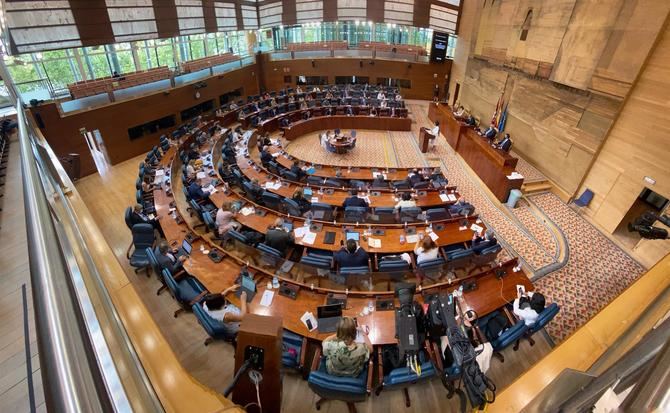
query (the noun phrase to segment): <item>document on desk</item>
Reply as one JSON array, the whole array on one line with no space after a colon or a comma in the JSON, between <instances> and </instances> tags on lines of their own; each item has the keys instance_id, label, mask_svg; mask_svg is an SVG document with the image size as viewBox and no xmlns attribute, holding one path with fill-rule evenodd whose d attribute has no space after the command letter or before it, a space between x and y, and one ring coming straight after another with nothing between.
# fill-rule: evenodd
<instances>
[{"instance_id":1,"label":"document on desk","mask_svg":"<svg viewBox=\"0 0 670 413\"><path fill-rule=\"evenodd\" d=\"M203 171L199 171L198 173L197 171L196 178L198 179L202 179L206 178L206 173Z\"/></svg>"},{"instance_id":2,"label":"document on desk","mask_svg":"<svg viewBox=\"0 0 670 413\"><path fill-rule=\"evenodd\" d=\"M296 227L294 230L294 236L297 238L301 238L306 235L309 231L309 227L303 226L299 227Z\"/></svg>"},{"instance_id":3,"label":"document on desk","mask_svg":"<svg viewBox=\"0 0 670 413\"><path fill-rule=\"evenodd\" d=\"M457 201L457 199L455 195L453 194L448 194L448 199L453 202Z\"/></svg>"},{"instance_id":4,"label":"document on desk","mask_svg":"<svg viewBox=\"0 0 670 413\"><path fill-rule=\"evenodd\" d=\"M408 235L406 238L407 243L414 243L418 242L419 238L418 234L413 234L415 235Z\"/></svg>"},{"instance_id":5,"label":"document on desk","mask_svg":"<svg viewBox=\"0 0 670 413\"><path fill-rule=\"evenodd\" d=\"M450 199L448 194L440 194L439 196L442 202L449 202Z\"/></svg>"},{"instance_id":6,"label":"document on desk","mask_svg":"<svg viewBox=\"0 0 670 413\"><path fill-rule=\"evenodd\" d=\"M241 209L240 212L243 216L248 216L254 213L254 208L252 207L245 207Z\"/></svg>"},{"instance_id":7,"label":"document on desk","mask_svg":"<svg viewBox=\"0 0 670 413\"><path fill-rule=\"evenodd\" d=\"M157 169L155 172L155 177L161 177L165 175L165 171L162 169Z\"/></svg>"},{"instance_id":8,"label":"document on desk","mask_svg":"<svg viewBox=\"0 0 670 413\"><path fill-rule=\"evenodd\" d=\"M271 305L274 295L274 291L270 290L266 290L263 294L260 303L261 306L268 307Z\"/></svg>"},{"instance_id":9,"label":"document on desk","mask_svg":"<svg viewBox=\"0 0 670 413\"><path fill-rule=\"evenodd\" d=\"M302 239L302 243L312 245L314 244L316 237L316 233L308 232L308 233L304 235Z\"/></svg>"},{"instance_id":10,"label":"document on desk","mask_svg":"<svg viewBox=\"0 0 670 413\"><path fill-rule=\"evenodd\" d=\"M280 156L281 153L279 152L274 152L273 154L272 152L272 157L276 158L276 157Z\"/></svg>"},{"instance_id":11,"label":"document on desk","mask_svg":"<svg viewBox=\"0 0 670 413\"><path fill-rule=\"evenodd\" d=\"M315 203L319 202L318 197L312 197L311 199L311 203Z\"/></svg>"},{"instance_id":12,"label":"document on desk","mask_svg":"<svg viewBox=\"0 0 670 413\"><path fill-rule=\"evenodd\" d=\"M372 238L368 238L368 243L369 247L374 248L381 248L381 239Z\"/></svg>"},{"instance_id":13,"label":"document on desk","mask_svg":"<svg viewBox=\"0 0 670 413\"><path fill-rule=\"evenodd\" d=\"M430 238L434 241L435 241L440 237L434 232L430 232L429 235Z\"/></svg>"},{"instance_id":14,"label":"document on desk","mask_svg":"<svg viewBox=\"0 0 670 413\"><path fill-rule=\"evenodd\" d=\"M470 227L470 229L479 233L479 231L480 233L483 229L484 228L476 224L472 224Z\"/></svg>"},{"instance_id":15,"label":"document on desk","mask_svg":"<svg viewBox=\"0 0 670 413\"><path fill-rule=\"evenodd\" d=\"M203 187L204 191L205 191L211 194L216 193L218 190L211 184L204 188Z\"/></svg>"},{"instance_id":16,"label":"document on desk","mask_svg":"<svg viewBox=\"0 0 670 413\"><path fill-rule=\"evenodd\" d=\"M513 174L507 175L507 178L511 180L514 179L521 179L525 178L519 173L515 171L511 173Z\"/></svg>"}]
</instances>

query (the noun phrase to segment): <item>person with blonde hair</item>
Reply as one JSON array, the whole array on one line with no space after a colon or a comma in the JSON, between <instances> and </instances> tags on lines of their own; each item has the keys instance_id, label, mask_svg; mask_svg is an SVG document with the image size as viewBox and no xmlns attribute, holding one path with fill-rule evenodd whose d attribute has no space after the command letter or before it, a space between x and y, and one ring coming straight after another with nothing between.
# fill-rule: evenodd
<instances>
[{"instance_id":1,"label":"person with blonde hair","mask_svg":"<svg viewBox=\"0 0 670 413\"><path fill-rule=\"evenodd\" d=\"M431 237L427 236L417 241L414 251L416 255L416 260L417 264L427 261L432 260L437 258L439 254L439 249Z\"/></svg>"},{"instance_id":2,"label":"person with blonde hair","mask_svg":"<svg viewBox=\"0 0 670 413\"><path fill-rule=\"evenodd\" d=\"M344 376L357 377L363 370L373 350L372 344L369 339L367 330L363 328L357 328L356 324L353 318L344 316L338 324L336 334L329 336L322 342L323 354L326 359L326 367L328 374L339 376ZM356 342L357 332L361 333L364 343L360 343Z\"/></svg>"}]
</instances>

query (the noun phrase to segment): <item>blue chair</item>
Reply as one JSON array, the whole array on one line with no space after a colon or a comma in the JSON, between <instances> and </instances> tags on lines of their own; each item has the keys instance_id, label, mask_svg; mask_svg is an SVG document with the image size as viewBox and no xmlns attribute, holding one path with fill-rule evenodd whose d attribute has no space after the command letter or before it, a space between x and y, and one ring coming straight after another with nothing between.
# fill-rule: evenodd
<instances>
[{"instance_id":1,"label":"blue chair","mask_svg":"<svg viewBox=\"0 0 670 413\"><path fill-rule=\"evenodd\" d=\"M446 269L448 272L455 271L459 269L466 269L471 265L474 255L472 249L465 249L461 248L453 250L449 251L446 251L447 261L446 265Z\"/></svg>"},{"instance_id":2,"label":"blue chair","mask_svg":"<svg viewBox=\"0 0 670 413\"><path fill-rule=\"evenodd\" d=\"M283 198L282 201L282 205L286 213L291 215L294 216L301 216L302 214L300 207L298 203L292 199L288 198Z\"/></svg>"},{"instance_id":3,"label":"blue chair","mask_svg":"<svg viewBox=\"0 0 670 413\"><path fill-rule=\"evenodd\" d=\"M249 241L246 236L236 230L231 228L231 229L226 232L225 236L226 240L235 240L241 243L249 245Z\"/></svg>"},{"instance_id":4,"label":"blue chair","mask_svg":"<svg viewBox=\"0 0 670 413\"><path fill-rule=\"evenodd\" d=\"M221 339L234 344L236 339L236 333L235 329L223 322L210 317L205 311L200 303L194 303L191 308L198 322L203 328L207 332L208 336L204 342L206 347L216 339Z\"/></svg>"},{"instance_id":5,"label":"blue chair","mask_svg":"<svg viewBox=\"0 0 670 413\"><path fill-rule=\"evenodd\" d=\"M446 208L431 208L433 209L428 209L426 212L426 218L427 220L433 222L431 221L445 220L451 218L451 216L449 213Z\"/></svg>"},{"instance_id":6,"label":"blue chair","mask_svg":"<svg viewBox=\"0 0 670 413\"><path fill-rule=\"evenodd\" d=\"M263 204L268 208L278 212L283 212L282 206L282 202L283 198L278 195L265 190L262 194L261 197Z\"/></svg>"},{"instance_id":7,"label":"blue chair","mask_svg":"<svg viewBox=\"0 0 670 413\"><path fill-rule=\"evenodd\" d=\"M414 222L418 221L418 217L422 212L419 207L400 207L400 222Z\"/></svg>"},{"instance_id":8,"label":"blue chair","mask_svg":"<svg viewBox=\"0 0 670 413\"><path fill-rule=\"evenodd\" d=\"M535 324L529 327L524 338L528 340L530 345L533 346L535 343L531 336L543 328L559 313L560 309L557 303L553 303L548 306L539 314Z\"/></svg>"},{"instance_id":9,"label":"blue chair","mask_svg":"<svg viewBox=\"0 0 670 413\"><path fill-rule=\"evenodd\" d=\"M158 261L156 257L152 248L146 248L146 254L149 260L150 266L156 276L159 280L161 282L162 286L158 289L156 294L159 295L167 287L164 282L162 275L163 267Z\"/></svg>"},{"instance_id":10,"label":"blue chair","mask_svg":"<svg viewBox=\"0 0 670 413\"><path fill-rule=\"evenodd\" d=\"M349 206L344 209L344 220L347 222L365 222L367 214L367 208L365 207Z\"/></svg>"},{"instance_id":11,"label":"blue chair","mask_svg":"<svg viewBox=\"0 0 670 413\"><path fill-rule=\"evenodd\" d=\"M168 269L164 269L162 273L165 284L173 297L181 307L174 312L175 319L179 314L187 309L191 309L193 305L201 301L207 292L204 286L195 278L188 276L183 277L177 282Z\"/></svg>"},{"instance_id":12,"label":"blue chair","mask_svg":"<svg viewBox=\"0 0 670 413\"><path fill-rule=\"evenodd\" d=\"M300 263L312 266L318 268L326 270L332 269L333 259L332 255L326 255L320 252L313 251L307 253L300 258Z\"/></svg>"},{"instance_id":13,"label":"blue chair","mask_svg":"<svg viewBox=\"0 0 670 413\"><path fill-rule=\"evenodd\" d=\"M293 172L287 169L282 169L280 172L280 176L287 180L295 182L299 182L299 179L297 175Z\"/></svg>"},{"instance_id":14,"label":"blue chair","mask_svg":"<svg viewBox=\"0 0 670 413\"><path fill-rule=\"evenodd\" d=\"M140 223L134 225L132 228L132 242L134 250L130 256L129 261L130 265L134 268L136 273L144 268L147 272L147 277L149 274L150 262L145 249L153 247L155 240L155 235L153 226L149 224Z\"/></svg>"},{"instance_id":15,"label":"blue chair","mask_svg":"<svg viewBox=\"0 0 670 413\"><path fill-rule=\"evenodd\" d=\"M356 130L352 130L351 133L351 138L356 138L357 134Z\"/></svg>"},{"instance_id":16,"label":"blue chair","mask_svg":"<svg viewBox=\"0 0 670 413\"><path fill-rule=\"evenodd\" d=\"M242 189L243 189L248 199L255 203L260 203L260 197L257 196L253 189L253 184L249 181L244 181L242 185Z\"/></svg>"},{"instance_id":17,"label":"blue chair","mask_svg":"<svg viewBox=\"0 0 670 413\"><path fill-rule=\"evenodd\" d=\"M303 368L305 360L307 345L307 338L286 330L283 330L282 347L282 366L286 368L298 370L299 371Z\"/></svg>"},{"instance_id":18,"label":"blue chair","mask_svg":"<svg viewBox=\"0 0 670 413\"><path fill-rule=\"evenodd\" d=\"M396 223L396 215L394 207L375 207L374 212L375 216L376 214L377 222L381 224L391 224Z\"/></svg>"},{"instance_id":19,"label":"blue chair","mask_svg":"<svg viewBox=\"0 0 670 413\"><path fill-rule=\"evenodd\" d=\"M496 244L488 247L480 251L479 254L474 254L472 257L472 263L475 267L470 271L471 273L477 270L483 270L484 267L490 267L494 266L496 261L497 257L502 250L501 244Z\"/></svg>"},{"instance_id":20,"label":"blue chair","mask_svg":"<svg viewBox=\"0 0 670 413\"><path fill-rule=\"evenodd\" d=\"M493 349L493 355L502 362L504 362L504 357L500 352L514 343L513 350L517 352L520 339L524 337L528 329L523 320L518 320L515 324L508 328L499 336L490 341ZM485 329L487 324L490 319L499 314L499 311L495 311L487 315L477 321L477 326L480 331ZM508 315L508 322L510 321L510 317Z\"/></svg>"},{"instance_id":21,"label":"blue chair","mask_svg":"<svg viewBox=\"0 0 670 413\"><path fill-rule=\"evenodd\" d=\"M586 188L582 194L581 194L579 198L575 199L573 202L577 207L583 208L587 206L591 201L594 195L594 194L591 190L587 189Z\"/></svg>"},{"instance_id":22,"label":"blue chair","mask_svg":"<svg viewBox=\"0 0 670 413\"><path fill-rule=\"evenodd\" d=\"M406 407L411 407L411 401L409 396L408 387L422 381L424 381L436 376L437 370L431 359L425 355L423 350L419 352L419 359L421 371L420 375L418 375L406 366L395 368L390 371L384 371L383 366L383 361L382 348L378 346L378 386L374 392L377 396L384 390L389 390L402 389L404 394L405 402Z\"/></svg>"},{"instance_id":23,"label":"blue chair","mask_svg":"<svg viewBox=\"0 0 670 413\"><path fill-rule=\"evenodd\" d=\"M357 180L353 179L349 181L350 187L350 188L355 189L362 189L366 187L366 183L360 180Z\"/></svg>"},{"instance_id":24,"label":"blue chair","mask_svg":"<svg viewBox=\"0 0 670 413\"><path fill-rule=\"evenodd\" d=\"M316 202L311 204L311 210L314 214L314 218L321 220L330 221L333 216L333 208L331 205L323 203Z\"/></svg>"},{"instance_id":25,"label":"blue chair","mask_svg":"<svg viewBox=\"0 0 670 413\"><path fill-rule=\"evenodd\" d=\"M368 266L355 266L351 267L341 267L338 272L342 275L363 274L367 274L371 271L370 270Z\"/></svg>"},{"instance_id":26,"label":"blue chair","mask_svg":"<svg viewBox=\"0 0 670 413\"><path fill-rule=\"evenodd\" d=\"M398 256L384 256L379 260L378 267L379 272L393 272L408 271L410 268L410 264L406 261Z\"/></svg>"},{"instance_id":27,"label":"blue chair","mask_svg":"<svg viewBox=\"0 0 670 413\"><path fill-rule=\"evenodd\" d=\"M324 180L324 178L319 177L311 175L307 177L307 184L312 185L319 186L323 184Z\"/></svg>"},{"instance_id":28,"label":"blue chair","mask_svg":"<svg viewBox=\"0 0 670 413\"><path fill-rule=\"evenodd\" d=\"M440 256L438 258L417 263L419 274L427 277L434 280L440 277L442 273L446 263L445 259Z\"/></svg>"},{"instance_id":29,"label":"blue chair","mask_svg":"<svg viewBox=\"0 0 670 413\"><path fill-rule=\"evenodd\" d=\"M308 385L313 392L321 398L316 403L316 409L320 410L322 403L329 400L337 400L344 401L347 405L350 413L356 413L355 403L365 401L371 390L373 375L373 363L371 358L366 366L357 377L350 377L336 376L328 374L326 367L326 360L321 354L320 346L315 353L308 379Z\"/></svg>"}]
</instances>

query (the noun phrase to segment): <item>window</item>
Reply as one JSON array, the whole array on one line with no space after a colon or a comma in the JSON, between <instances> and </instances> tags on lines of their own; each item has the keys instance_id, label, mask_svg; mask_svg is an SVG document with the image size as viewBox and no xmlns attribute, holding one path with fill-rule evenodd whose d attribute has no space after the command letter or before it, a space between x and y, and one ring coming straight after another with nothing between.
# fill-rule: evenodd
<instances>
[{"instance_id":1,"label":"window","mask_svg":"<svg viewBox=\"0 0 670 413\"><path fill-rule=\"evenodd\" d=\"M190 35L189 38L190 42L191 60L199 59L205 57L205 53L204 36L202 35Z\"/></svg>"},{"instance_id":2,"label":"window","mask_svg":"<svg viewBox=\"0 0 670 413\"><path fill-rule=\"evenodd\" d=\"M532 22L532 9L530 9L527 13L526 17L522 26L521 34L520 37L520 41L526 41L528 33L529 30Z\"/></svg>"},{"instance_id":3,"label":"window","mask_svg":"<svg viewBox=\"0 0 670 413\"><path fill-rule=\"evenodd\" d=\"M173 39L163 39L161 40L156 40L156 54L158 57L158 66L167 66L175 69L176 65L173 47Z\"/></svg>"},{"instance_id":4,"label":"window","mask_svg":"<svg viewBox=\"0 0 670 413\"><path fill-rule=\"evenodd\" d=\"M80 49L82 58L84 62L84 64L88 71L88 78L91 79L107 77L112 75L112 70L104 47L100 46L94 47L86 47Z\"/></svg>"}]
</instances>

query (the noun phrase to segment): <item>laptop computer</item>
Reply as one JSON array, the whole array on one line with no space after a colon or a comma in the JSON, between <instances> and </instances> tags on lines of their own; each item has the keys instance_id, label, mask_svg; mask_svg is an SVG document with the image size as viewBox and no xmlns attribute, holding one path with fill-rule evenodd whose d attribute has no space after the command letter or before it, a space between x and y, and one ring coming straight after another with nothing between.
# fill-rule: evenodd
<instances>
[{"instance_id":1,"label":"laptop computer","mask_svg":"<svg viewBox=\"0 0 670 413\"><path fill-rule=\"evenodd\" d=\"M304 197L311 197L313 193L311 188L305 188L304 187L303 192Z\"/></svg>"},{"instance_id":2,"label":"laptop computer","mask_svg":"<svg viewBox=\"0 0 670 413\"><path fill-rule=\"evenodd\" d=\"M251 302L254 297L256 293L256 285L252 278L244 275L242 275L241 278L240 288L237 290L236 295L239 298L242 292L245 291L247 294L247 302Z\"/></svg>"},{"instance_id":3,"label":"laptop computer","mask_svg":"<svg viewBox=\"0 0 670 413\"><path fill-rule=\"evenodd\" d=\"M338 302L338 304L319 306L317 307L317 311L318 331L321 333L331 333L337 331L337 326L342 317L342 306Z\"/></svg>"},{"instance_id":4,"label":"laptop computer","mask_svg":"<svg viewBox=\"0 0 670 413\"><path fill-rule=\"evenodd\" d=\"M360 233L356 232L351 232L347 231L346 233L345 231L345 240L347 241L351 239L352 239L357 242L360 240Z\"/></svg>"},{"instance_id":5,"label":"laptop computer","mask_svg":"<svg viewBox=\"0 0 670 413\"><path fill-rule=\"evenodd\" d=\"M188 257L190 254L192 250L192 245L185 239L184 239L181 246L175 255L175 258L178 259L182 256Z\"/></svg>"}]
</instances>

